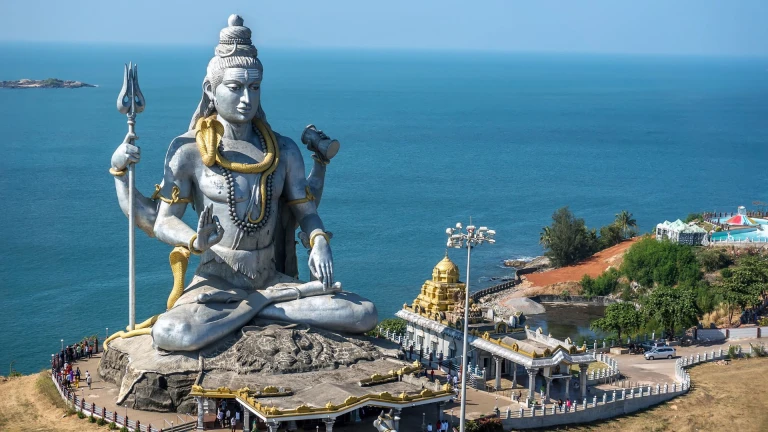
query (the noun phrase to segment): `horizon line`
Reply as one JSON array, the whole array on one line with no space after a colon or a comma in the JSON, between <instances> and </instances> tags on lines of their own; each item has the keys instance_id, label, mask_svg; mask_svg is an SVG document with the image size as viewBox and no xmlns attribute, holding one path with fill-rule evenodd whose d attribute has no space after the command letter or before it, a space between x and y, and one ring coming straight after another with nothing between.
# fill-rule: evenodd
<instances>
[{"instance_id":1,"label":"horizon line","mask_svg":"<svg viewBox=\"0 0 768 432\"><path fill-rule=\"evenodd\" d=\"M632 56L685 57L718 57L741 58L768 58L768 53L724 53L716 52L708 53L686 52L624 51L586 51L578 50L570 51L556 50L481 48L412 47L396 47L330 46L323 46L311 45L303 46L288 44L266 44L256 48L263 49L290 50L295 51L350 51L393 52L434 53L503 54L538 54L561 55L609 55ZM102 46L149 47L158 47L209 48L208 44L197 43L171 42L158 44L150 42L86 41L44 41L22 40L0 40L0 45L27 44L37 45Z\"/></svg>"}]
</instances>

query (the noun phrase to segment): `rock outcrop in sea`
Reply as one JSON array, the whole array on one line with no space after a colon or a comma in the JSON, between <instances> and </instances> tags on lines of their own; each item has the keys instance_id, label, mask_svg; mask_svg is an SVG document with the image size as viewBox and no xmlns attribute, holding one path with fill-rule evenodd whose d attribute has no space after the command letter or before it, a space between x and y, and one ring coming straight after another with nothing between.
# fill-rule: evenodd
<instances>
[{"instance_id":1,"label":"rock outcrop in sea","mask_svg":"<svg viewBox=\"0 0 768 432\"><path fill-rule=\"evenodd\" d=\"M64 80L53 78L42 80L23 79L14 81L0 81L0 88L24 89L25 88L71 88L94 87L98 87L95 85L89 84L78 81Z\"/></svg>"}]
</instances>

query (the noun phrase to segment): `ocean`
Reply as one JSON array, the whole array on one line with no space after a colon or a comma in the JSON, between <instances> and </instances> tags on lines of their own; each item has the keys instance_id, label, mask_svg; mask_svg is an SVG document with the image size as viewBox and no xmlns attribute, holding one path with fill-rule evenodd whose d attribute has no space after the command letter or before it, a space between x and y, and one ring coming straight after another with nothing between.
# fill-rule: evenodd
<instances>
[{"instance_id":1,"label":"ocean","mask_svg":"<svg viewBox=\"0 0 768 432\"><path fill-rule=\"evenodd\" d=\"M311 122L341 142L341 151L329 166L320 213L333 238L336 277L346 288L376 301L381 318L392 316L406 301L410 303L445 252L445 228L461 221L495 228L498 242L473 251L471 288L487 286L492 278L510 275L501 260L540 255L539 233L555 209L567 205L592 228L610 223L621 209L632 212L642 231L650 231L657 223L704 210L733 211L756 200L766 201L768 146L768 58L440 52L353 51L304 51L260 48L265 69L261 100L273 129L298 141L303 128ZM143 157L136 174L138 188L147 195L160 180L164 156L171 139L185 131L198 101L211 47L0 44L0 80L52 77L84 81L100 87L71 90L0 90L0 203L0 375L11 365L25 374L46 367L50 354L85 335L112 333L127 324L127 221L118 208L109 169L110 156L127 131L124 117L114 109L125 62L136 61L147 106L136 122ZM170 247L137 231L137 321L163 311L172 280L168 265ZM465 274L465 253L449 252ZM188 209L185 221L195 223Z\"/></svg>"}]
</instances>

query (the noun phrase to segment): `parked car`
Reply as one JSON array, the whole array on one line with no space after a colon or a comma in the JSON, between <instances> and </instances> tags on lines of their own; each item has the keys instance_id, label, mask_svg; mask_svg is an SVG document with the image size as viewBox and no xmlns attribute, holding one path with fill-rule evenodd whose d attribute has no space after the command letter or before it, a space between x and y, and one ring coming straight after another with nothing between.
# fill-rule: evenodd
<instances>
[{"instance_id":1,"label":"parked car","mask_svg":"<svg viewBox=\"0 0 768 432\"><path fill-rule=\"evenodd\" d=\"M670 359L676 356L676 352L675 348L666 346L660 346L652 349L644 353L646 360L653 360L657 358L666 358Z\"/></svg>"},{"instance_id":2,"label":"parked car","mask_svg":"<svg viewBox=\"0 0 768 432\"><path fill-rule=\"evenodd\" d=\"M658 340L647 341L640 344L640 345L645 351L649 351L654 348L664 346L666 346L666 339L656 339Z\"/></svg>"}]
</instances>

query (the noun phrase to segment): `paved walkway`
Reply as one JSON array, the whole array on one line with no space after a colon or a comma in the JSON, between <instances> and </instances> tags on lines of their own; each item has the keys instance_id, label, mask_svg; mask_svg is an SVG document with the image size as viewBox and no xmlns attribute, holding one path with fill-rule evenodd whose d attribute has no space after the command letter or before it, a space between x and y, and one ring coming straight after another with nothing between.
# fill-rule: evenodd
<instances>
[{"instance_id":1,"label":"paved walkway","mask_svg":"<svg viewBox=\"0 0 768 432\"><path fill-rule=\"evenodd\" d=\"M135 410L119 406L115 403L119 389L114 385L103 381L96 372L101 353L91 359L74 362L75 367L79 367L83 376L86 370L90 371L93 378L92 390L83 385L77 394L84 396L87 403L93 402L112 411L116 409L123 416L126 412L130 419L140 420L142 424L165 427L193 420L191 416ZM627 355L612 356L617 359L626 387L630 384L653 385L675 382L675 359L645 360L643 355ZM472 419L491 414L497 406L503 412L509 407L513 410L519 410L520 405L508 398L511 382L504 377L502 386L506 391L496 394L468 388L467 418ZM438 418L438 410L436 404L403 409L400 429L404 431L419 431L423 420L434 424ZM678 357L722 349L727 350L729 345L741 345L748 348L749 343L766 343L766 338L761 339L743 339L715 344L698 345L687 347L676 347ZM564 384L555 379L550 389L551 399L555 400L569 397L573 400L580 400L580 393L572 387L576 380L572 380L569 395L564 395ZM334 430L346 431L373 430L372 423L376 415L367 415L360 423L334 426ZM457 401L445 404L442 411L444 418L458 423L460 407ZM604 392L610 392L621 387L622 381L615 385L603 384L589 388L589 399L596 395L600 398ZM527 376L519 374L517 387L514 392L521 391L524 400L527 396ZM445 373L436 370L435 375L441 382L445 382ZM538 378L536 390L540 388L542 380ZM377 415L381 411L372 411Z\"/></svg>"}]
</instances>

